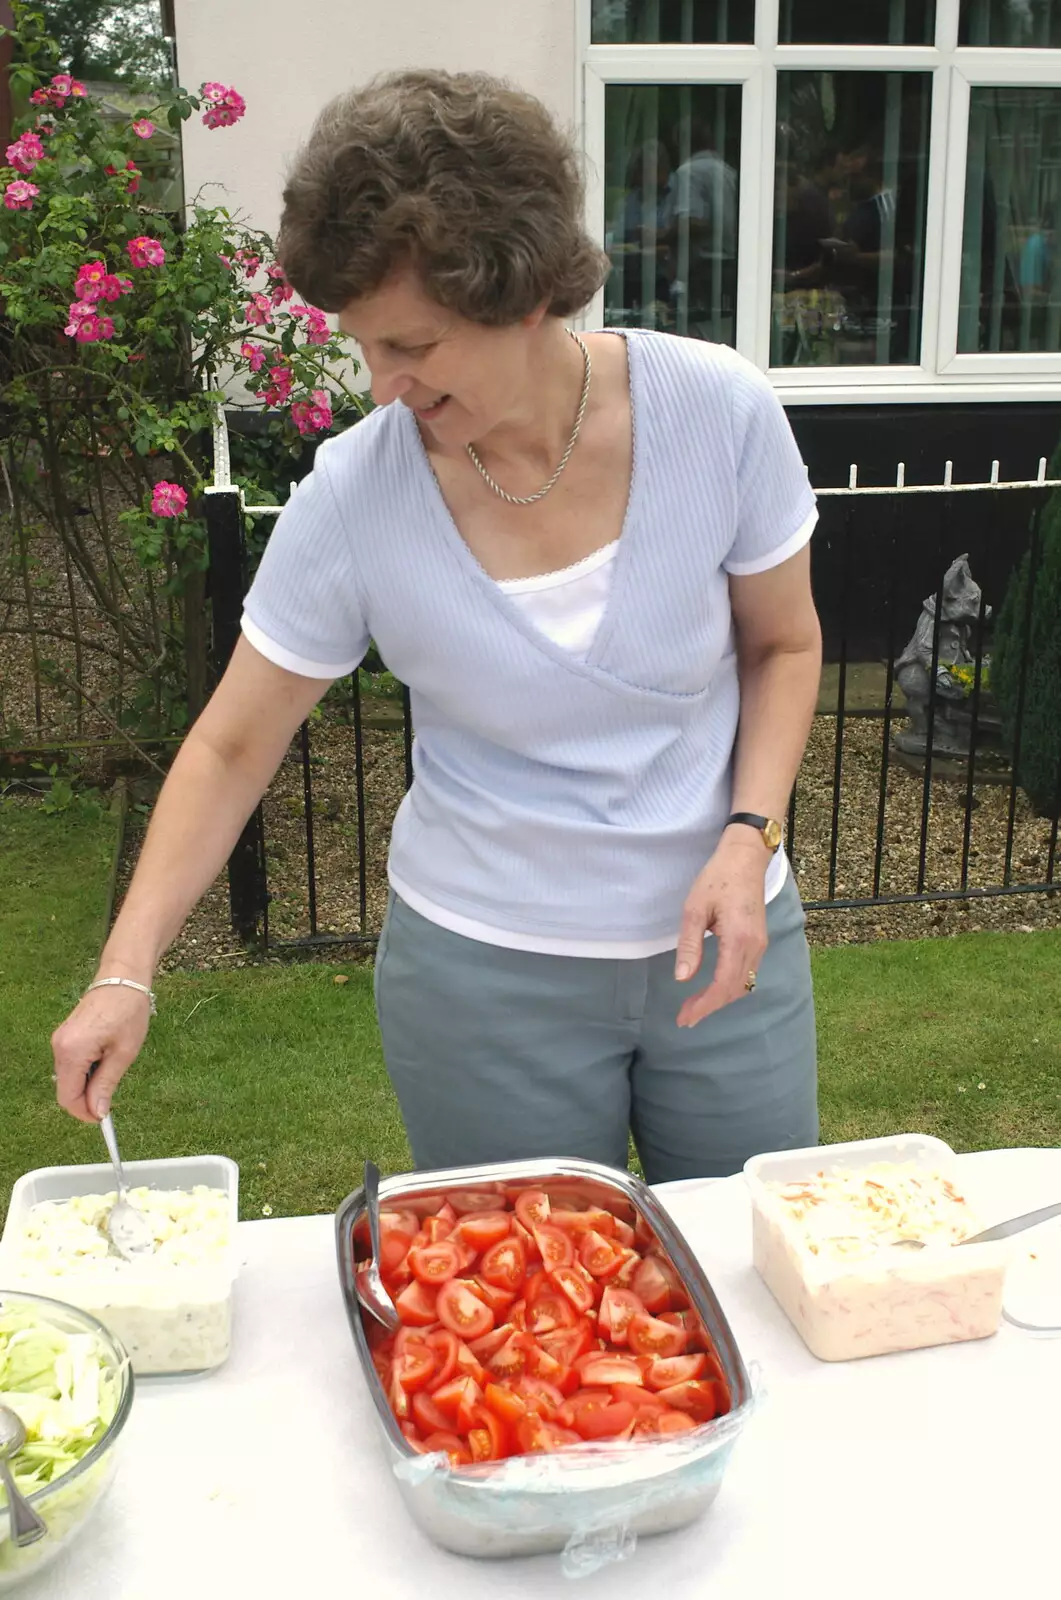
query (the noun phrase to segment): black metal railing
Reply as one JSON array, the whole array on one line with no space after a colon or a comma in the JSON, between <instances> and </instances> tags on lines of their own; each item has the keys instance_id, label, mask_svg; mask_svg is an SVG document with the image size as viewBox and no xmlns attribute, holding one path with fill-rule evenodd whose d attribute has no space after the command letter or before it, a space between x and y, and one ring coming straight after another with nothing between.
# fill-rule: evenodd
<instances>
[{"instance_id":1,"label":"black metal railing","mask_svg":"<svg viewBox=\"0 0 1061 1600\"><path fill-rule=\"evenodd\" d=\"M1016 484L982 483L929 485L906 486L901 467L892 486L859 488L853 468L848 488L820 491L821 520L812 551L816 585L829 597L823 611L827 663L815 726L787 814L787 843L807 909L849 909L1058 891L1058 816L1061 811L1061 734L1058 739L1056 803L1039 816L1020 782L1033 605L1042 558L1042 512L1059 481L1047 478L1043 462L1037 479ZM265 802L245 829L229 863L232 921L239 934L282 950L375 943L385 894L385 843L397 804L412 780L413 728L407 691L387 700L377 689L383 664L371 653L362 669L333 689L322 709L300 731ZM247 574L244 516L277 508L244 508L238 491L222 482L208 497L216 669L222 670L234 645ZM940 729L954 714L954 687L942 692L951 642L943 574L964 549L973 571L988 570L993 586L963 620L973 647L962 714L970 734L966 755L940 749ZM989 687L991 616L1023 558L1028 562L1015 708L1003 719ZM929 596L936 604L925 661L924 756L898 749L912 710L898 683L896 664ZM1007 561L999 563L999 505L1005 493ZM324 815L320 771L339 784ZM977 493L991 513L971 515Z\"/></svg>"}]
</instances>

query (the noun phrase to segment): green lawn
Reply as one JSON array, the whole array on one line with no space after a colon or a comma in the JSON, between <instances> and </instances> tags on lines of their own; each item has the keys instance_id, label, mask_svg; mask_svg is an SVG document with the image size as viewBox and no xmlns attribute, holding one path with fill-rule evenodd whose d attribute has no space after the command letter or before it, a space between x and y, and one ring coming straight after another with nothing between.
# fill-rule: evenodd
<instances>
[{"instance_id":1,"label":"green lawn","mask_svg":"<svg viewBox=\"0 0 1061 1600\"><path fill-rule=\"evenodd\" d=\"M239 1161L244 1216L328 1211L358 1182L362 1159L370 1153L386 1171L408 1166L408 1151L382 1065L367 969L310 965L160 978L160 1015L117 1103L119 1134L127 1158L220 1151ZM1061 932L997 935L829 949L815 953L824 1140L911 1130L938 1133L959 1149L1061 1142ZM0 1121L0 1209L16 1176L34 1166L105 1159L99 1133L60 1114L52 1101L48 1036L90 973L98 941L113 829L110 818L90 822L0 811L0 1013L4 1022L3 1117Z\"/></svg>"}]
</instances>

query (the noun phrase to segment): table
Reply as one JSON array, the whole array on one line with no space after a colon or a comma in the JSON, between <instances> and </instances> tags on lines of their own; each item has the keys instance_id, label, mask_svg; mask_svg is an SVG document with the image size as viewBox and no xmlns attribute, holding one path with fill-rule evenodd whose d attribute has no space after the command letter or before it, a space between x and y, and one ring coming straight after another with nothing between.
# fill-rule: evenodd
<instances>
[{"instance_id":1,"label":"table","mask_svg":"<svg viewBox=\"0 0 1061 1600\"><path fill-rule=\"evenodd\" d=\"M127 1429L121 1469L96 1522L63 1557L19 1593L31 1600L339 1600L480 1600L659 1597L663 1600L847 1600L848 1596L917 1600L1060 1593L1061 1343L1006 1326L991 1340L844 1364L821 1364L809 1354L750 1266L749 1205L742 1178L662 1186L660 1196L705 1264L748 1362L760 1367L767 1394L734 1456L719 1498L703 1520L683 1531L642 1541L631 1559L571 1584L553 1556L483 1564L433 1548L412 1523L383 1465L376 1419L361 1378L337 1285L331 1216L240 1224L244 1268L237 1286L234 1349L227 1366L205 1380L142 1382ZM1061 1149L980 1153L960 1158L961 1183L988 1221L1048 1203L1061 1195Z\"/></svg>"}]
</instances>

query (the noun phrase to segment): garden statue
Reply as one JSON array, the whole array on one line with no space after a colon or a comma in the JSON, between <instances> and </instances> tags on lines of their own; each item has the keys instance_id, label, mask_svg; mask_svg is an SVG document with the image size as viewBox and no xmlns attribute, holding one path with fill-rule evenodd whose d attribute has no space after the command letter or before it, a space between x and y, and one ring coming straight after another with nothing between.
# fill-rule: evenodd
<instances>
[{"instance_id":1,"label":"garden statue","mask_svg":"<svg viewBox=\"0 0 1061 1600\"><path fill-rule=\"evenodd\" d=\"M975 637L981 617L982 594L970 571L967 554L956 558L945 574L942 590L942 613L939 625L937 667L932 718L932 754L963 757L968 755L974 731L968 703L975 666L977 642ZM931 679L937 604L937 595L926 597L915 632L895 664L897 680L907 700L908 726L895 736L896 748L908 754L925 755L928 748L929 705L933 697ZM990 606L982 607L985 621L991 614Z\"/></svg>"}]
</instances>

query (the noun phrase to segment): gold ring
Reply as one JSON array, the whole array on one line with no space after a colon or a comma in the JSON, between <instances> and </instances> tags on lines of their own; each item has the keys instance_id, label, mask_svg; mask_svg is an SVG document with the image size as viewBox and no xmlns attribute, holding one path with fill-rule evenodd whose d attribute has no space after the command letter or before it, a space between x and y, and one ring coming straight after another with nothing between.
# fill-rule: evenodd
<instances>
[{"instance_id":1,"label":"gold ring","mask_svg":"<svg viewBox=\"0 0 1061 1600\"><path fill-rule=\"evenodd\" d=\"M746 992L750 993L755 990L757 983L757 974L753 971L749 971L744 987Z\"/></svg>"}]
</instances>

